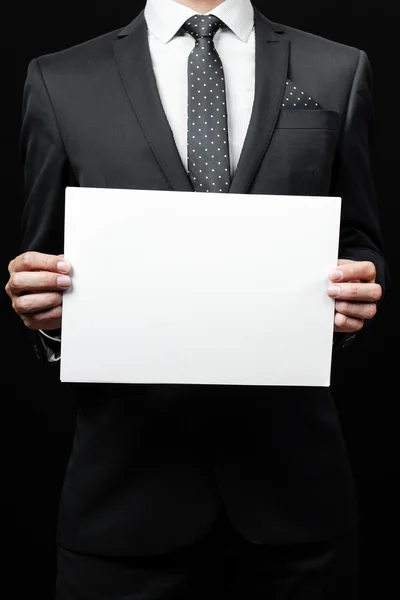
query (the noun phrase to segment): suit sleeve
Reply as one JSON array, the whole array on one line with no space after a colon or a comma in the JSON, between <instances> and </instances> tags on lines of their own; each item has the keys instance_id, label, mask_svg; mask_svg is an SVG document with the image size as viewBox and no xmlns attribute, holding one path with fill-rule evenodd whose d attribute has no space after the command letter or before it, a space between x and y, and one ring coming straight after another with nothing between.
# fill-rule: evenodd
<instances>
[{"instance_id":1,"label":"suit sleeve","mask_svg":"<svg viewBox=\"0 0 400 600\"><path fill-rule=\"evenodd\" d=\"M339 250L339 257L360 261L370 261L375 264L377 273L376 281L381 285L384 295L387 289L389 274L383 254L383 244L379 221L379 213L372 172L371 154L374 132L374 112L372 91L372 72L366 52L361 51L355 72L350 93L332 180L331 195L342 197L342 205ZM335 338L335 349L348 344L357 336L353 334L337 334Z\"/></svg>"},{"instance_id":2,"label":"suit sleeve","mask_svg":"<svg viewBox=\"0 0 400 600\"><path fill-rule=\"evenodd\" d=\"M71 169L48 91L41 70L39 62L36 58L29 65L23 93L22 120L20 144L24 170L24 206L22 215L21 252L34 251L52 254L59 254L63 252L64 240L64 209L65 189L67 185L77 185ZM35 352L43 362L48 362L49 350L45 337L38 332L33 332Z\"/></svg>"}]
</instances>

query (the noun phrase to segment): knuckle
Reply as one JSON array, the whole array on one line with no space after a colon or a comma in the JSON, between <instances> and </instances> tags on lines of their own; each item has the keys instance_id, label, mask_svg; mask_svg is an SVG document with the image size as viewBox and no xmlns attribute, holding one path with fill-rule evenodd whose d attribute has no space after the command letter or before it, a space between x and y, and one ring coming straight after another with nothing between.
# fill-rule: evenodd
<instances>
[{"instance_id":1,"label":"knuckle","mask_svg":"<svg viewBox=\"0 0 400 600\"><path fill-rule=\"evenodd\" d=\"M352 265L349 265L349 267L346 273L346 278L347 276L348 281L356 280L359 277L358 272L356 267Z\"/></svg>"},{"instance_id":2,"label":"knuckle","mask_svg":"<svg viewBox=\"0 0 400 600\"><path fill-rule=\"evenodd\" d=\"M28 271L33 269L34 267L34 253L32 252L25 252L21 257L21 263L23 270L27 270Z\"/></svg>"},{"instance_id":3,"label":"knuckle","mask_svg":"<svg viewBox=\"0 0 400 600\"><path fill-rule=\"evenodd\" d=\"M18 290L22 287L22 281L21 277L19 273L13 272L10 277L10 279L9 281L11 289Z\"/></svg>"},{"instance_id":4,"label":"knuckle","mask_svg":"<svg viewBox=\"0 0 400 600\"><path fill-rule=\"evenodd\" d=\"M343 302L341 305L341 311L346 314L351 314L352 310L352 306L351 302L347 301L343 301Z\"/></svg>"},{"instance_id":5,"label":"knuckle","mask_svg":"<svg viewBox=\"0 0 400 600\"><path fill-rule=\"evenodd\" d=\"M32 329L34 328L33 321L33 320L31 317L21 316L22 320L24 324L27 328Z\"/></svg>"},{"instance_id":6,"label":"knuckle","mask_svg":"<svg viewBox=\"0 0 400 600\"><path fill-rule=\"evenodd\" d=\"M360 331L363 327L364 325L364 321L360 319L359 318L356 322L355 320L354 328L356 331Z\"/></svg>"},{"instance_id":7,"label":"knuckle","mask_svg":"<svg viewBox=\"0 0 400 600\"><path fill-rule=\"evenodd\" d=\"M367 277L370 279L374 279L376 276L376 268L374 264L375 263L369 262L366 263Z\"/></svg>"},{"instance_id":8,"label":"knuckle","mask_svg":"<svg viewBox=\"0 0 400 600\"><path fill-rule=\"evenodd\" d=\"M382 288L379 284L375 284L373 294L375 302L376 301L380 300L382 296Z\"/></svg>"},{"instance_id":9,"label":"knuckle","mask_svg":"<svg viewBox=\"0 0 400 600\"><path fill-rule=\"evenodd\" d=\"M14 268L15 259L14 261L14 259L10 261L8 267L8 271L10 275L13 272Z\"/></svg>"},{"instance_id":10,"label":"knuckle","mask_svg":"<svg viewBox=\"0 0 400 600\"><path fill-rule=\"evenodd\" d=\"M42 275L42 282L45 287L50 287L56 285L55 281L54 280L54 276L50 273L46 273Z\"/></svg>"},{"instance_id":11,"label":"knuckle","mask_svg":"<svg viewBox=\"0 0 400 600\"><path fill-rule=\"evenodd\" d=\"M350 285L348 289L348 298L351 300L353 300L357 298L357 287L352 285Z\"/></svg>"},{"instance_id":12,"label":"knuckle","mask_svg":"<svg viewBox=\"0 0 400 600\"><path fill-rule=\"evenodd\" d=\"M43 267L45 269L49 269L49 268L51 265L51 258L53 258L49 255L45 255L42 257Z\"/></svg>"},{"instance_id":13,"label":"knuckle","mask_svg":"<svg viewBox=\"0 0 400 600\"><path fill-rule=\"evenodd\" d=\"M37 312L39 313L35 313L33 320L36 322L34 323L44 323L42 322L46 320L46 315L41 312Z\"/></svg>"},{"instance_id":14,"label":"knuckle","mask_svg":"<svg viewBox=\"0 0 400 600\"><path fill-rule=\"evenodd\" d=\"M60 294L55 293L53 294L47 294L43 296L43 304L46 308L50 308L55 307L60 303Z\"/></svg>"},{"instance_id":15,"label":"knuckle","mask_svg":"<svg viewBox=\"0 0 400 600\"><path fill-rule=\"evenodd\" d=\"M41 297L41 306L45 309L49 308L49 307L53 306L54 299L52 295L50 294L42 294Z\"/></svg>"},{"instance_id":16,"label":"knuckle","mask_svg":"<svg viewBox=\"0 0 400 600\"><path fill-rule=\"evenodd\" d=\"M376 315L377 309L377 308L375 304L371 304L367 309L367 318L371 319L372 318Z\"/></svg>"},{"instance_id":17,"label":"knuckle","mask_svg":"<svg viewBox=\"0 0 400 600\"><path fill-rule=\"evenodd\" d=\"M30 298L28 294L27 296L23 296L16 298L15 303L16 308L18 312L28 312L33 308L33 304L31 299Z\"/></svg>"}]
</instances>

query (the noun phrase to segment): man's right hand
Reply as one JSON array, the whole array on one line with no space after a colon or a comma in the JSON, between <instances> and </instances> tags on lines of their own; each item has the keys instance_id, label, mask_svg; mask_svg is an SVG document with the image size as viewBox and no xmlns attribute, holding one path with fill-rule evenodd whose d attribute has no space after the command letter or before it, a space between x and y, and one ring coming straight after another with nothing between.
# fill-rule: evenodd
<instances>
[{"instance_id":1,"label":"man's right hand","mask_svg":"<svg viewBox=\"0 0 400 600\"><path fill-rule=\"evenodd\" d=\"M34 252L28 252L18 256L10 262L9 267L10 277L5 287L6 292L11 299L14 310L21 318L27 327L34 330L54 330L61 328L62 306L62 292L68 289L72 282L68 275L71 271L71 264L61 255L57 256Z\"/></svg>"}]
</instances>

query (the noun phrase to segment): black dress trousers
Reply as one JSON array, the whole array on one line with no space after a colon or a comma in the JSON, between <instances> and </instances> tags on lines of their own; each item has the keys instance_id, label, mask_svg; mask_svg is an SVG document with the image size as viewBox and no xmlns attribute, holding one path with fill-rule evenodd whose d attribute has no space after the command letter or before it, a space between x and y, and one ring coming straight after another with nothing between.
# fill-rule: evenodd
<instances>
[{"instance_id":1,"label":"black dress trousers","mask_svg":"<svg viewBox=\"0 0 400 600\"><path fill-rule=\"evenodd\" d=\"M248 599L283 600L357 600L357 535L355 531L324 542L271 546L247 541L234 530L225 514L221 513L216 523L199 541L191 546L163 555L130 558L100 557L75 554L59 546L58 553L58 570L56 600L154 600L193 599L244 600Z\"/></svg>"}]
</instances>

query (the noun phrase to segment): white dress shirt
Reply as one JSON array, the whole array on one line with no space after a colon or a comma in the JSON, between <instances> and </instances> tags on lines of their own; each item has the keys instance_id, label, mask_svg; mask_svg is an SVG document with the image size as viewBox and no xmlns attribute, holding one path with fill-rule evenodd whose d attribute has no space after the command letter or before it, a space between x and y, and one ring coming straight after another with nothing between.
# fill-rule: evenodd
<instances>
[{"instance_id":1,"label":"white dress shirt","mask_svg":"<svg viewBox=\"0 0 400 600\"><path fill-rule=\"evenodd\" d=\"M187 170L187 106L188 84L187 63L189 54L194 47L195 41L189 33L180 31L184 22L197 12L172 0L147 0L144 13L148 29L148 39L153 69L161 101L183 163ZM235 172L247 131L254 101L255 79L255 52L254 11L250 0L226 0L208 13L216 16L227 26L218 30L214 37L214 44L222 62L224 73L227 111L231 175Z\"/></svg>"},{"instance_id":2,"label":"white dress shirt","mask_svg":"<svg viewBox=\"0 0 400 600\"><path fill-rule=\"evenodd\" d=\"M187 171L187 106L188 84L187 66L188 56L196 42L189 33L180 31L184 22L197 12L172 0L147 0L144 13L148 31L148 40L153 69L161 101L180 156ZM217 16L226 26L217 31L214 37L214 44L222 62L224 71L227 112L231 176L236 169L247 131L253 106L255 86L255 50L254 11L250 0L226 0L208 13ZM60 360L60 355L47 345L48 362L54 362ZM60 343L60 339L42 331L44 337Z\"/></svg>"}]
</instances>

